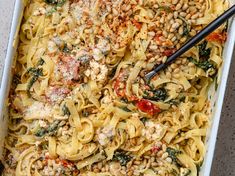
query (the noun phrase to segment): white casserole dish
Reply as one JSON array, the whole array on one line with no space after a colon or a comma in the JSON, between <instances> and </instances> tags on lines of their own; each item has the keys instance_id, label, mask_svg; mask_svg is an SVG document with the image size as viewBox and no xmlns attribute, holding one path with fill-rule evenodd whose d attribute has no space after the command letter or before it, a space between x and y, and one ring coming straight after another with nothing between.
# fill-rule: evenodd
<instances>
[{"instance_id":1,"label":"white casserole dish","mask_svg":"<svg viewBox=\"0 0 235 176\"><path fill-rule=\"evenodd\" d=\"M235 39L235 20L231 20L229 24L228 33L228 39L225 45L223 56L224 60L222 71L222 78L220 83L216 92L215 91L214 85L212 85L209 92L209 96L211 100L212 112L212 119L210 127L208 130L207 140L206 141L207 151L205 157L204 162L199 175L204 176L209 176L214 152L217 134L221 113L228 75L234 49ZM18 35L23 14L24 8L23 0L16 0L14 10L12 23L7 51L7 53L3 70L3 75L1 83L0 92L0 130L1 128L0 135L0 160L2 160L2 151L4 142L4 138L7 133L7 102L8 96L11 80L11 69L14 62L15 55L18 44ZM234 0L230 0L231 4L234 4L235 2Z\"/></svg>"}]
</instances>

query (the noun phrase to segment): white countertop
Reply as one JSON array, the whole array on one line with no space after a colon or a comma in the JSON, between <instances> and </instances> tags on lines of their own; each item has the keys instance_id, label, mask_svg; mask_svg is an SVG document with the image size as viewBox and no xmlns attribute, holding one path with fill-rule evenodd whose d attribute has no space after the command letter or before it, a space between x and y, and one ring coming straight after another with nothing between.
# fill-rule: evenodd
<instances>
[{"instance_id":1,"label":"white countertop","mask_svg":"<svg viewBox=\"0 0 235 176\"><path fill-rule=\"evenodd\" d=\"M235 176L235 53L233 59L234 60L231 66L227 89L223 108L222 117L220 122L220 126L219 130L218 137L214 159L212 169L211 176ZM13 9L15 0L0 0L0 58L0 79L2 74L2 68L4 64L9 34L12 16Z\"/></svg>"}]
</instances>

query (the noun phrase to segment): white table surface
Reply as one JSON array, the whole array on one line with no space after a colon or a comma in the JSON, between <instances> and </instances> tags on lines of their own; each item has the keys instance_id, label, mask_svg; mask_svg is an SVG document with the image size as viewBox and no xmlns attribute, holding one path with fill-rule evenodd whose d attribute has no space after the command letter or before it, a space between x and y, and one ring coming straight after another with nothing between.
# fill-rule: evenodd
<instances>
[{"instance_id":1,"label":"white table surface","mask_svg":"<svg viewBox=\"0 0 235 176\"><path fill-rule=\"evenodd\" d=\"M211 176L235 176L235 62L234 60L231 66L226 95L223 107L222 117L220 123L219 133L218 134L215 154L211 174ZM4 60L5 58L8 41L13 9L15 0L0 0L0 79L2 74L2 68L4 64ZM235 53L233 58L235 59Z\"/></svg>"}]
</instances>

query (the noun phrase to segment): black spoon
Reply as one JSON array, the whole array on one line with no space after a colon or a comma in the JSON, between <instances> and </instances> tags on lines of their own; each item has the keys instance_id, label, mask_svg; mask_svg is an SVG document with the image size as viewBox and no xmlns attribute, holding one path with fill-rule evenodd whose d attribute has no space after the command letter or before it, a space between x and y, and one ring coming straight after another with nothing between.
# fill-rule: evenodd
<instances>
[{"instance_id":1,"label":"black spoon","mask_svg":"<svg viewBox=\"0 0 235 176\"><path fill-rule=\"evenodd\" d=\"M147 82L151 80L158 72L165 68L178 58L180 56L190 49L194 46L211 33L235 14L235 5L234 5L226 11L221 15L213 21L205 28L187 42L178 50L166 60L166 62L159 65L156 68L145 75L145 78Z\"/></svg>"}]
</instances>

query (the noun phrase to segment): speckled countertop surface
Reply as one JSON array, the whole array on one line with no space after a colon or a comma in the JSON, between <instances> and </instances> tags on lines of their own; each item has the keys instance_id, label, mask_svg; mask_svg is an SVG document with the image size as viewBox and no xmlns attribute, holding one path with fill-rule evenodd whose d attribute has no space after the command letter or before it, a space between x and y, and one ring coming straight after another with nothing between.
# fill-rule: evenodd
<instances>
[{"instance_id":1,"label":"speckled countertop surface","mask_svg":"<svg viewBox=\"0 0 235 176\"><path fill-rule=\"evenodd\" d=\"M227 87L226 94L224 102L222 114L217 140L216 148L212 167L211 176L235 176L235 60L231 64L230 74ZM15 0L0 0L0 79L2 74L2 68L4 64L9 34L12 16L13 9ZM235 53L233 58L235 59Z\"/></svg>"}]
</instances>

